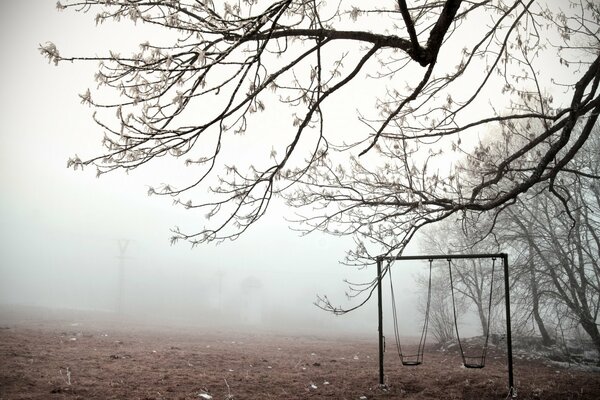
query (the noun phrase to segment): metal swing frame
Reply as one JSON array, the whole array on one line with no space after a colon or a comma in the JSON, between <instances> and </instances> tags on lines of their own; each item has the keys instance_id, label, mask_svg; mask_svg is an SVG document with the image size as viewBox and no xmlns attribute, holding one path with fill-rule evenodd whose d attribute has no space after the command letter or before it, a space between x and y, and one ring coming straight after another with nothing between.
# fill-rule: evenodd
<instances>
[{"instance_id":1,"label":"metal swing frame","mask_svg":"<svg viewBox=\"0 0 600 400\"><path fill-rule=\"evenodd\" d=\"M503 264L505 297L506 325L507 357L509 397L516 398L517 394L514 383L512 343L510 300L509 274L508 267L508 253L498 253L490 254L484 253L482 254L467 254L406 256L380 256L376 258L377 270L378 319L379 357L379 384L385 387L384 376L384 355L385 339L383 333L383 327L382 270L383 261L433 260L472 259L501 259Z\"/></svg>"}]
</instances>

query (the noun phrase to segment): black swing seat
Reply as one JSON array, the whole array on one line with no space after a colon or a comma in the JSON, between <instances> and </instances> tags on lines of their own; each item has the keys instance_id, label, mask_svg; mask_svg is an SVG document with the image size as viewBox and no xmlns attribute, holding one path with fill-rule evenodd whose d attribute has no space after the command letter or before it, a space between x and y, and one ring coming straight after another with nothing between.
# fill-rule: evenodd
<instances>
[{"instance_id":1,"label":"black swing seat","mask_svg":"<svg viewBox=\"0 0 600 400\"><path fill-rule=\"evenodd\" d=\"M403 355L401 361L403 366L416 366L421 364L422 362L422 356L418 355Z\"/></svg>"},{"instance_id":2,"label":"black swing seat","mask_svg":"<svg viewBox=\"0 0 600 400\"><path fill-rule=\"evenodd\" d=\"M465 355L463 364L465 368L477 369L484 368L485 364L485 358L483 357L470 357L466 356Z\"/></svg>"}]
</instances>

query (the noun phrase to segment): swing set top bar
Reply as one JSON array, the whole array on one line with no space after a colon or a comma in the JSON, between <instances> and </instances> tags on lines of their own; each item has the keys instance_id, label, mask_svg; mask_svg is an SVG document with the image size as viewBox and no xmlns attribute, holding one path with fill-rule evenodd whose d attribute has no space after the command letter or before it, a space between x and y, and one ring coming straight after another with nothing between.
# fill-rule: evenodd
<instances>
[{"instance_id":1,"label":"swing set top bar","mask_svg":"<svg viewBox=\"0 0 600 400\"><path fill-rule=\"evenodd\" d=\"M403 256L379 256L375 258L379 261L388 260L386 261L401 260L436 260L441 259L445 260L452 259L465 259L488 258L504 258L508 256L507 253L484 253L480 254L463 254L433 255L425 255Z\"/></svg>"}]
</instances>

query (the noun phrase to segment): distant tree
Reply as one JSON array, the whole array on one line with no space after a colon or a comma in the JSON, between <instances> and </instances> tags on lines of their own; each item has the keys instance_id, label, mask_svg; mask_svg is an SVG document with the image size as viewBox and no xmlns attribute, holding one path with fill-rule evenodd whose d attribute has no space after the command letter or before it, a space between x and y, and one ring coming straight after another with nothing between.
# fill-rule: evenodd
<instances>
[{"instance_id":1,"label":"distant tree","mask_svg":"<svg viewBox=\"0 0 600 400\"><path fill-rule=\"evenodd\" d=\"M568 196L568 209L555 197L546 195L536 197L535 202L539 202L539 207L533 208L531 204L521 204L519 217L511 219L516 227L522 231L523 239L532 249L532 256L539 260L530 272L535 275L535 286L538 297L544 296L547 301L556 302L561 308L570 310L570 317L589 335L596 349L600 352L600 335L599 324L600 302L600 266L599 262L600 242L600 205L596 183L591 184L576 174L571 180L562 182L558 188ZM597 170L599 159L591 168Z\"/></svg>"},{"instance_id":2,"label":"distant tree","mask_svg":"<svg viewBox=\"0 0 600 400\"><path fill-rule=\"evenodd\" d=\"M489 307L490 297L494 308L503 302L504 297L502 259L491 260L487 259L457 259L452 261L453 289L450 285L449 273L447 265L436 269L436 279L440 281L436 290L442 291L435 298L443 304L438 305L440 315L444 314L446 309L452 311L452 303L451 290L454 290L455 298L464 312L470 308L474 310L479 322L482 335L486 336L488 332L490 313ZM431 229L426 229L420 244L427 254L456 254L499 253L498 244L488 241L484 241L482 237L473 235L460 224L446 219ZM453 315L450 319L452 330L454 325Z\"/></svg>"},{"instance_id":3,"label":"distant tree","mask_svg":"<svg viewBox=\"0 0 600 400\"><path fill-rule=\"evenodd\" d=\"M455 338L455 332L454 317L452 305L451 291L447 269L437 266L432 272L431 292L429 314L428 331L438 343L445 343ZM428 283L426 279L422 278L417 278L416 283L422 290L421 300L418 307L419 312L425 315L428 295L426 291L428 287ZM463 302L459 300L457 303L457 316L463 315L465 310Z\"/></svg>"},{"instance_id":4,"label":"distant tree","mask_svg":"<svg viewBox=\"0 0 600 400\"><path fill-rule=\"evenodd\" d=\"M466 223L450 225L445 223L437 226L427 243L459 244L463 253L480 250L486 246L497 246L510 253L513 258L511 263L513 296L518 314L525 316L520 323L533 322L546 345L552 344L554 340L547 325L580 326L591 339L599 352L600 334L598 326L600 310L600 220L600 192L598 184L600 177L600 122L591 131L587 145L565 167L557 177L549 190L532 191L520 197L501 215L493 220L481 218L475 226ZM457 270L463 293L476 302L478 292L476 283L481 276L481 272L462 268ZM490 157L497 157L520 143L505 147L497 142L487 141ZM565 315L575 323L567 324ZM497 229L489 236L493 226ZM465 285L473 287L467 290Z\"/></svg>"},{"instance_id":5,"label":"distant tree","mask_svg":"<svg viewBox=\"0 0 600 400\"><path fill-rule=\"evenodd\" d=\"M524 218L517 210L509 208L507 215L508 224L503 225L504 232L502 236L507 246L524 255L521 263L515 263L513 269L518 272L514 276L518 286L517 296L513 296L517 302L519 308L526 311L523 324L532 320L542 338L542 342L546 347L554 344L554 339L551 335L547 326L548 318L544 316L544 310L553 308L545 295L548 281L543 279L541 272L544 268L535 248L534 235L534 220ZM528 204L532 209L532 213L537 214L538 203ZM556 316L551 311L550 321L554 320Z\"/></svg>"},{"instance_id":6,"label":"distant tree","mask_svg":"<svg viewBox=\"0 0 600 400\"><path fill-rule=\"evenodd\" d=\"M357 1L323 3L315 0L241 1L159 0L69 0L56 7L97 13L96 23L126 19L154 26L162 33L160 43L146 42L129 55L63 55L54 43L41 44L40 51L52 62L100 62L96 78L100 91L85 91L80 98L99 112L94 116L104 133L104 152L96 157L69 160L70 167L96 166L99 175L118 169L133 170L159 157L169 156L192 168L189 182L152 187L148 193L169 196L186 208L205 210L207 225L191 232L174 228L173 241L184 239L194 244L236 238L265 214L272 197L280 194L298 211L300 229L353 236L358 246L349 252L349 263L371 263L374 255L400 253L421 227L455 215L473 219L486 212L494 217L525 192L551 190L561 171L585 144L600 112L600 56L599 47L600 5L594 0L559 2L497 0L393 1L375 4ZM478 135L502 127L517 129L522 144L500 159L490 159L486 145L476 143ZM250 136L254 142L266 144L266 150L246 153L248 164L227 152L238 140L235 134ZM268 123L284 116L287 109L287 122L269 134ZM357 124L351 131L336 122L355 116ZM458 160L467 160L477 173L463 174ZM107 89L119 96L116 100L101 101ZM170 44L163 44L171 34L175 36Z\"/></svg>"}]
</instances>

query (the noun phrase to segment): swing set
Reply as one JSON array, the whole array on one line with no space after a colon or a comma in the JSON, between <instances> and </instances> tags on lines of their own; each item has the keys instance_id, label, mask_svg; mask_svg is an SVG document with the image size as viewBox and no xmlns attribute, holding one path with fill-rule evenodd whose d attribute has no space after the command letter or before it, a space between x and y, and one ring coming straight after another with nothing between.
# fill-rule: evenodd
<instances>
[{"instance_id":1,"label":"swing set","mask_svg":"<svg viewBox=\"0 0 600 400\"><path fill-rule=\"evenodd\" d=\"M434 255L414 256L381 256L377 258L377 269L378 283L377 287L378 299L379 363L379 384L384 386L384 368L383 363L385 347L385 338L383 334L383 317L382 296L383 262L414 260L429 260L429 273L426 306L424 320L419 341L416 352L405 354L402 349L398 325L398 320L392 276L392 269L389 263L386 271L389 275L394 333L397 351L403 366L416 366L422 364L429 320L431 298L432 266L434 260L446 260L448 264L454 322L458 344L464 367L474 369L484 368L486 359L489 338L494 276L497 258L502 260L504 272L507 353L509 397L516 398L516 391L514 386L510 308L508 272L508 256L505 252L497 254ZM455 288L452 271L452 262L456 259L491 259L492 263L489 295L487 324L484 342L480 354L474 356L472 352L466 353L461 340L458 326L455 295Z\"/></svg>"}]
</instances>

